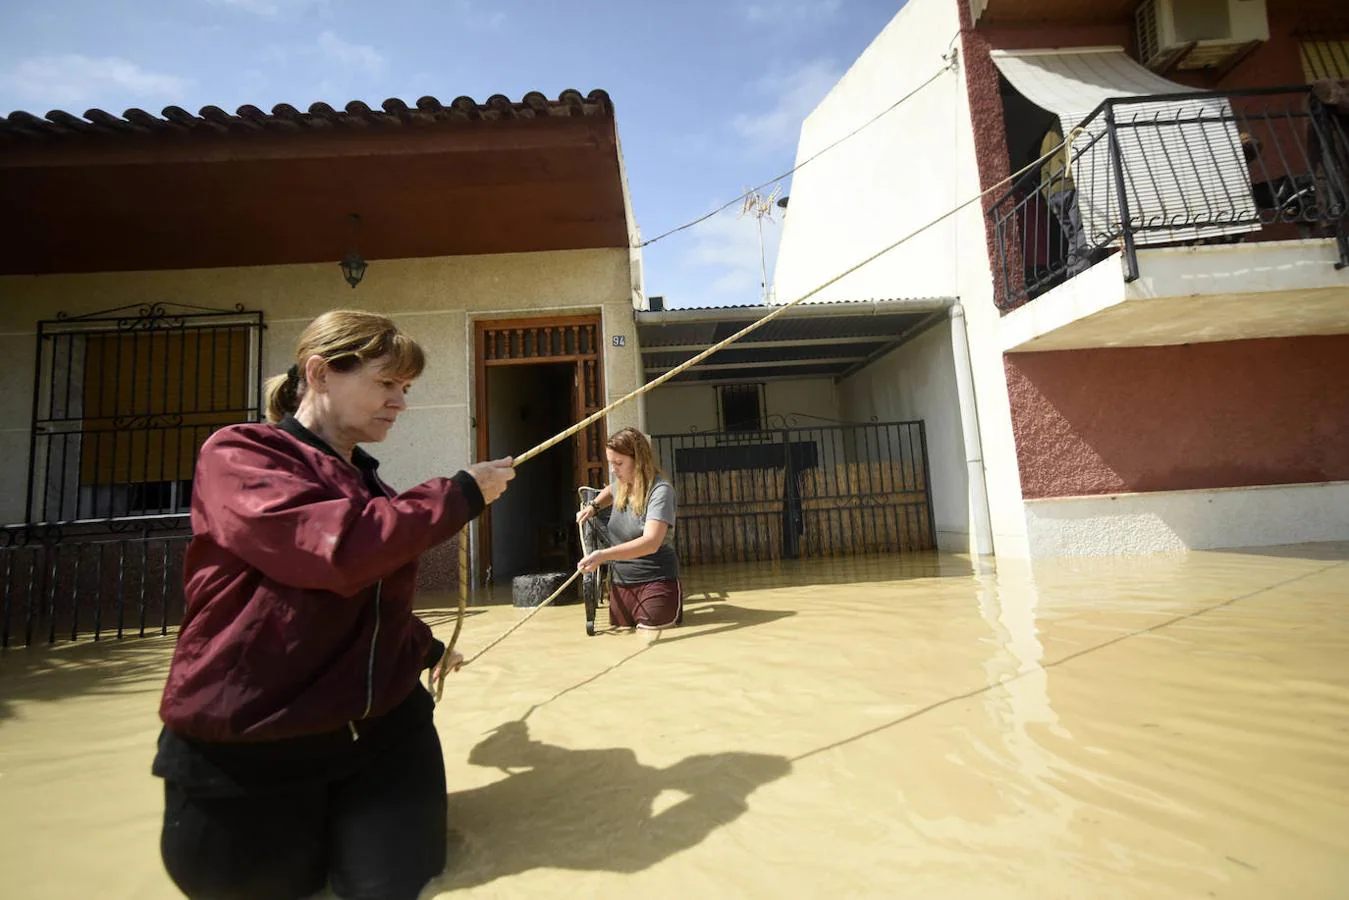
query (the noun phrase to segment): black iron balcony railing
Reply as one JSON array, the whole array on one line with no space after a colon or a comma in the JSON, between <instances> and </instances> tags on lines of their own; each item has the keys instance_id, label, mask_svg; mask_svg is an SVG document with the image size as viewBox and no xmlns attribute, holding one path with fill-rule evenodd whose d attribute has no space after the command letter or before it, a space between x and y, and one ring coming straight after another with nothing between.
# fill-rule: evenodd
<instances>
[{"instance_id":1,"label":"black iron balcony railing","mask_svg":"<svg viewBox=\"0 0 1349 900\"><path fill-rule=\"evenodd\" d=\"M1349 265L1349 127L1318 100L1309 86L1222 93L1202 92L1108 100L1070 132L1066 152L1026 172L987 211L994 227L998 305L1013 308L1055 287L1119 249L1128 281L1138 278L1137 247L1321 237L1336 238L1341 266Z\"/></svg>"}]
</instances>

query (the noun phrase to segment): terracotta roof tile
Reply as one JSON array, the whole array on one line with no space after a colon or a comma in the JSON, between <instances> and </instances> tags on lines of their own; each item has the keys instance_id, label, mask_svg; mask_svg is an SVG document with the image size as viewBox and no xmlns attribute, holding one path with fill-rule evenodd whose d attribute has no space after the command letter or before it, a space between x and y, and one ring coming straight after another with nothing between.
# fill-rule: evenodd
<instances>
[{"instance_id":1,"label":"terracotta roof tile","mask_svg":"<svg viewBox=\"0 0 1349 900\"><path fill-rule=\"evenodd\" d=\"M460 96L446 106L432 96L421 97L412 108L399 98L386 99L378 110L354 99L340 111L321 101L301 110L288 104L277 104L270 113L251 105L240 106L233 115L216 106L204 106L196 115L176 105L165 108L159 117L138 108L128 109L119 117L100 109L89 109L81 118L61 110L52 110L44 119L22 110L0 117L0 140L73 139L136 133L212 134L320 130L338 128L386 128L419 127L470 121L497 121L584 116L613 116L613 105L606 91L594 90L587 95L567 89L555 101L538 92L530 92L517 102L497 93L482 103Z\"/></svg>"}]
</instances>

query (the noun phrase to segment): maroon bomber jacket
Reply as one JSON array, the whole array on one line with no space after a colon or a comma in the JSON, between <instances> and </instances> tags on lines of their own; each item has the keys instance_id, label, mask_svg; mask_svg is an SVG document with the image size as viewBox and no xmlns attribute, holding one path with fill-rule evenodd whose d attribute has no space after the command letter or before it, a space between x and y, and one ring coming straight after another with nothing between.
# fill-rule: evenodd
<instances>
[{"instance_id":1,"label":"maroon bomber jacket","mask_svg":"<svg viewBox=\"0 0 1349 900\"><path fill-rule=\"evenodd\" d=\"M292 419L280 424L245 424L220 429L203 444L195 473L191 517L193 536L185 556L185 614L159 714L169 730L189 739L208 742L270 741L359 727L360 720L390 712L415 689L432 642L429 629L412 611L418 556L452 536L484 509L483 497L469 474L432 479L396 495L374 476L375 460L358 448L348 463Z\"/></svg>"}]
</instances>

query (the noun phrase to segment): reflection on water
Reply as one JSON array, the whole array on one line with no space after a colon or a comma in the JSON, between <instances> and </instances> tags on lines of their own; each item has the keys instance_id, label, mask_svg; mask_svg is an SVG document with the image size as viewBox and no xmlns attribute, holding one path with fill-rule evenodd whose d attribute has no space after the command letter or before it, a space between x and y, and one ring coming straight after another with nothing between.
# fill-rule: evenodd
<instances>
[{"instance_id":1,"label":"reflection on water","mask_svg":"<svg viewBox=\"0 0 1349 900\"><path fill-rule=\"evenodd\" d=\"M1339 897L1349 876L1349 544L1154 558L982 564L947 554L690 569L686 627L661 634L584 634L576 606L545 611L450 681L437 718L446 755L454 836L451 866L427 896L674 896L1209 897ZM159 786L148 774L157 700L172 641L151 640L13 651L0 656L0 861L7 897L172 897L157 856ZM469 655L518 621L524 611L489 605L468 618L460 645ZM454 623L438 608L425 614L442 637Z\"/></svg>"}]
</instances>

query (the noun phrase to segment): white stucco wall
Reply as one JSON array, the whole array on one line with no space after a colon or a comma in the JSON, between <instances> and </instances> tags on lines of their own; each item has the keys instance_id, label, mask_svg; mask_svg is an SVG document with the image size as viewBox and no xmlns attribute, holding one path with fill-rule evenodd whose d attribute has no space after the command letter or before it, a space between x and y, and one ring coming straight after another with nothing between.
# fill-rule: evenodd
<instances>
[{"instance_id":1,"label":"white stucco wall","mask_svg":"<svg viewBox=\"0 0 1349 900\"><path fill-rule=\"evenodd\" d=\"M935 325L895 351L839 383L839 396L844 418L866 421L874 416L880 421L924 421L934 511L939 547L961 553L969 552L969 488L951 342L950 320Z\"/></svg>"},{"instance_id":2,"label":"white stucco wall","mask_svg":"<svg viewBox=\"0 0 1349 900\"><path fill-rule=\"evenodd\" d=\"M1033 557L1133 555L1194 550L1349 540L1349 481L1316 484L1267 486L1208 490L1176 491L1030 500L1025 505Z\"/></svg>"},{"instance_id":3,"label":"white stucco wall","mask_svg":"<svg viewBox=\"0 0 1349 900\"><path fill-rule=\"evenodd\" d=\"M777 299L788 302L980 194L965 73L960 68L940 74L935 82L869 127L811 163L794 176L775 277ZM994 551L999 555L1024 556L1029 550L1002 355L1002 344L981 206L976 203L821 292L814 300L942 296L959 298L965 311ZM895 103L945 66L942 56L955 46L959 28L957 0L909 0L804 124L797 159L803 161ZM970 496L967 507L984 501Z\"/></svg>"},{"instance_id":4,"label":"white stucco wall","mask_svg":"<svg viewBox=\"0 0 1349 900\"><path fill-rule=\"evenodd\" d=\"M697 431L713 431L718 429L717 388L712 385L676 385L664 385L647 395L646 414L650 434L670 434ZM825 424L840 418L838 393L832 378L812 378L765 382L764 417L793 417L792 427L808 427Z\"/></svg>"},{"instance_id":5,"label":"white stucco wall","mask_svg":"<svg viewBox=\"0 0 1349 900\"><path fill-rule=\"evenodd\" d=\"M706 385L663 385L646 395L646 413L647 433L657 435L715 430L718 423L716 388Z\"/></svg>"},{"instance_id":6,"label":"white stucco wall","mask_svg":"<svg viewBox=\"0 0 1349 900\"><path fill-rule=\"evenodd\" d=\"M964 161L951 151L958 132L971 126L959 116L965 90L962 75L942 71L949 40L960 31L955 0L909 0L803 124L797 155L799 164L876 116L938 72L937 81L802 169L793 179L774 279L778 302L790 301L948 210L953 204L956 173ZM811 300L952 296L956 283L955 225L947 221L821 292Z\"/></svg>"},{"instance_id":7,"label":"white stucco wall","mask_svg":"<svg viewBox=\"0 0 1349 900\"><path fill-rule=\"evenodd\" d=\"M429 367L410 395L411 405L387 443L374 450L384 463L381 471L393 485L409 486L434 475L451 473L472 459L472 332L475 319L554 314L602 313L606 390L612 401L640 385L641 367L632 316L632 289L629 251L621 249L528 254L375 261L356 291L345 286L335 264L204 270L0 278L0 476L0 523L22 520L31 412L36 323L62 312L75 316L115 307L159 302L228 308L237 303L265 312L264 373L278 373L290 366L298 333L317 315L331 308L358 307L387 313L424 345L429 355ZM635 402L613 413L610 430L639 423ZM612 335L627 336L625 347L613 347Z\"/></svg>"}]
</instances>

